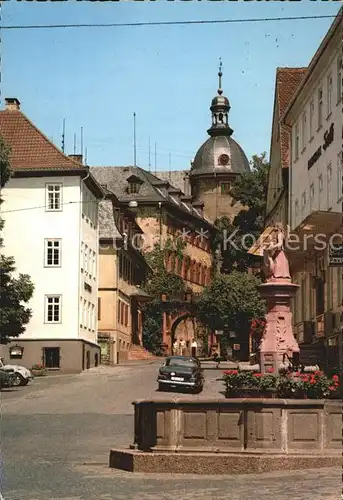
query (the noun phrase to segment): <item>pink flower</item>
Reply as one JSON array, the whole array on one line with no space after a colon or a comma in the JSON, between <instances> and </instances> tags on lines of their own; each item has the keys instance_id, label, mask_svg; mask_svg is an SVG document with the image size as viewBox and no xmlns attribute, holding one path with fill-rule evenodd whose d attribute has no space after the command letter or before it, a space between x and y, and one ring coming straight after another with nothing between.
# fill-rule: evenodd
<instances>
[{"instance_id":1,"label":"pink flower","mask_svg":"<svg viewBox=\"0 0 343 500\"><path fill-rule=\"evenodd\" d=\"M332 386L330 386L329 389L331 391L335 391L336 389L336 387Z\"/></svg>"},{"instance_id":2,"label":"pink flower","mask_svg":"<svg viewBox=\"0 0 343 500\"><path fill-rule=\"evenodd\" d=\"M338 382L339 380L339 379L338 375L333 375L332 379L334 382Z\"/></svg>"},{"instance_id":3,"label":"pink flower","mask_svg":"<svg viewBox=\"0 0 343 500\"><path fill-rule=\"evenodd\" d=\"M273 373L274 371L275 370L271 367L267 369L267 373Z\"/></svg>"},{"instance_id":4,"label":"pink flower","mask_svg":"<svg viewBox=\"0 0 343 500\"><path fill-rule=\"evenodd\" d=\"M256 377L262 377L262 374L260 373L254 373L253 375Z\"/></svg>"}]
</instances>

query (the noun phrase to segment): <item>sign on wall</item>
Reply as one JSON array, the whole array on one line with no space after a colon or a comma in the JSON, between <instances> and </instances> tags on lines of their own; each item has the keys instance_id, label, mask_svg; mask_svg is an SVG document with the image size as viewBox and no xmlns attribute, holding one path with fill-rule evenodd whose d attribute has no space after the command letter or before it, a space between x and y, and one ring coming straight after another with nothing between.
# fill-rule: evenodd
<instances>
[{"instance_id":1,"label":"sign on wall","mask_svg":"<svg viewBox=\"0 0 343 500\"><path fill-rule=\"evenodd\" d=\"M329 246L329 266L332 267L338 267L343 266L343 244L339 245Z\"/></svg>"}]
</instances>

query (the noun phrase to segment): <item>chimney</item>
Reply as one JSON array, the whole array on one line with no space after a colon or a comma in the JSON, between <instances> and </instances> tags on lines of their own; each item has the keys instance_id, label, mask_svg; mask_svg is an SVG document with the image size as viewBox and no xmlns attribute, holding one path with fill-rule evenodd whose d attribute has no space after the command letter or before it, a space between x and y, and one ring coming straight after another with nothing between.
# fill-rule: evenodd
<instances>
[{"instance_id":1,"label":"chimney","mask_svg":"<svg viewBox=\"0 0 343 500\"><path fill-rule=\"evenodd\" d=\"M19 111L20 109L20 101L16 98L5 98L5 109L12 111Z\"/></svg>"},{"instance_id":2,"label":"chimney","mask_svg":"<svg viewBox=\"0 0 343 500\"><path fill-rule=\"evenodd\" d=\"M204 202L200 201L194 201L192 205L195 210L203 217L203 214Z\"/></svg>"},{"instance_id":3,"label":"chimney","mask_svg":"<svg viewBox=\"0 0 343 500\"><path fill-rule=\"evenodd\" d=\"M186 205L189 210L191 211L192 209L192 196L188 195L186 195L181 197L181 202L185 205Z\"/></svg>"},{"instance_id":4,"label":"chimney","mask_svg":"<svg viewBox=\"0 0 343 500\"><path fill-rule=\"evenodd\" d=\"M81 164L83 163L83 155L81 154L71 154L69 155L68 156L68 157Z\"/></svg>"},{"instance_id":5,"label":"chimney","mask_svg":"<svg viewBox=\"0 0 343 500\"><path fill-rule=\"evenodd\" d=\"M189 173L187 172L185 172L184 181L184 192L186 196L189 196L190 194L190 190Z\"/></svg>"}]
</instances>

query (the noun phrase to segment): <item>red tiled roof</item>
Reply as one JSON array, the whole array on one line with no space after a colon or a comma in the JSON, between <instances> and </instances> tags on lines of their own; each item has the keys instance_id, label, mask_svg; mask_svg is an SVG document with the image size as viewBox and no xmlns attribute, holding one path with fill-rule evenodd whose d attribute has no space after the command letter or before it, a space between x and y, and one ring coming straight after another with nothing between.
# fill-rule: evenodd
<instances>
[{"instance_id":1,"label":"red tiled roof","mask_svg":"<svg viewBox=\"0 0 343 500\"><path fill-rule=\"evenodd\" d=\"M306 67L300 68L289 68L277 68L276 79L276 96L278 107L279 119L281 118L301 81L307 69ZM285 125L280 125L280 135L281 157L282 168L289 168L289 133Z\"/></svg>"},{"instance_id":2,"label":"red tiled roof","mask_svg":"<svg viewBox=\"0 0 343 500\"><path fill-rule=\"evenodd\" d=\"M0 111L0 134L6 142L11 148L10 161L11 159L11 169L16 170L36 170L78 170L87 169L82 164L66 156L19 110L11 110L7 109Z\"/></svg>"}]
</instances>

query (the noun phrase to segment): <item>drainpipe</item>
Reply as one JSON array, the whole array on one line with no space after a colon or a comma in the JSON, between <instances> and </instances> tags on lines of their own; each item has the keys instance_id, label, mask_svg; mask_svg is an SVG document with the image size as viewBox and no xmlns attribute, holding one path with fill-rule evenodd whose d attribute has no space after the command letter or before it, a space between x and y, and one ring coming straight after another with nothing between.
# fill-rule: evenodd
<instances>
[{"instance_id":1,"label":"drainpipe","mask_svg":"<svg viewBox=\"0 0 343 500\"><path fill-rule=\"evenodd\" d=\"M159 202L158 205L160 211L159 218L159 232L160 248L162 248L162 202Z\"/></svg>"}]
</instances>

